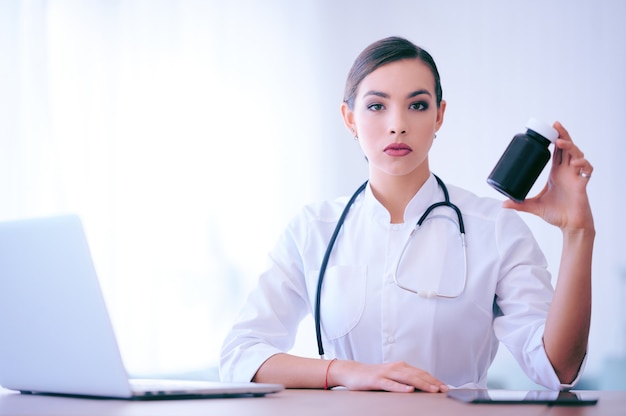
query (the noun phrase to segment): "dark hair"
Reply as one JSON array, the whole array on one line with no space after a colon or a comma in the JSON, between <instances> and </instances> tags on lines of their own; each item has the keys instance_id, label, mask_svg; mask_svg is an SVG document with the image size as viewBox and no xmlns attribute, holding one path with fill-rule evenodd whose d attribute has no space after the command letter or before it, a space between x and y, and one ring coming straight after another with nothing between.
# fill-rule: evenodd
<instances>
[{"instance_id":1,"label":"dark hair","mask_svg":"<svg viewBox=\"0 0 626 416\"><path fill-rule=\"evenodd\" d=\"M427 51L417 46L411 42L401 37L389 37L373 43L363 50L358 56L349 72L346 83L344 94L344 101L352 110L358 87L363 79L378 68L386 64L405 59L418 59L427 65L430 69L434 77L436 101L437 107L439 107L442 99L442 91L439 73L433 58Z\"/></svg>"}]
</instances>

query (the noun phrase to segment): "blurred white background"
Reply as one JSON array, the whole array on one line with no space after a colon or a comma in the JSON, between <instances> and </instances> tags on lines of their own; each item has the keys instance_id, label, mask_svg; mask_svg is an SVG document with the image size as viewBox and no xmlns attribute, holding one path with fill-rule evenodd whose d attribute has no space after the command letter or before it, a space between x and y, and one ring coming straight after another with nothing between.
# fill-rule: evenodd
<instances>
[{"instance_id":1,"label":"blurred white background","mask_svg":"<svg viewBox=\"0 0 626 416\"><path fill-rule=\"evenodd\" d=\"M355 142L343 126L339 112L345 78L353 59L369 43L392 34L406 37L430 51L438 64L449 109L431 154L431 168L445 180L485 196L500 198L484 181L511 138L532 115L548 122L560 120L595 167L589 190L596 220L597 236L594 257L594 305L588 365L581 387L626 389L626 264L623 237L626 226L622 208L626 179L626 143L621 122L626 106L626 2L615 0L518 0L343 1L321 0L213 1L189 0L7 0L0 3L0 220L72 212L82 215L126 363L133 374L196 374L213 378L221 341L265 262L265 255L288 220L306 203L351 193L366 178L366 164ZM546 253L554 276L559 265L561 232L532 217L524 216ZM491 385L520 389L529 383L504 350L493 365ZM296 352L315 355L313 327L306 321ZM545 172L532 192L536 193L545 181Z\"/></svg>"}]
</instances>

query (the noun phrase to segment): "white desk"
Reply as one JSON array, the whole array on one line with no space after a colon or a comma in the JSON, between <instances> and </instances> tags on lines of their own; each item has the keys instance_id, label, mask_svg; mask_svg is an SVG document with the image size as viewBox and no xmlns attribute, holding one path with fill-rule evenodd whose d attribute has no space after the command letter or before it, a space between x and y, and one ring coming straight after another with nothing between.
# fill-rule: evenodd
<instances>
[{"instance_id":1,"label":"white desk","mask_svg":"<svg viewBox=\"0 0 626 416\"><path fill-rule=\"evenodd\" d=\"M498 415L515 416L539 415L548 416L626 416L626 391L608 391L596 392L600 399L596 406L566 407L549 407L541 405L481 405L465 404L448 398L443 394L416 393L402 394L398 393L307 390L288 390L263 397L154 401L134 401L70 398L38 395L25 395L0 389L0 416L29 415L97 416L102 415L112 416L119 415L129 416L142 415L157 416L161 415L174 416L215 415L236 416L241 415L270 416L320 416L339 415L358 416L379 415L480 416Z\"/></svg>"}]
</instances>

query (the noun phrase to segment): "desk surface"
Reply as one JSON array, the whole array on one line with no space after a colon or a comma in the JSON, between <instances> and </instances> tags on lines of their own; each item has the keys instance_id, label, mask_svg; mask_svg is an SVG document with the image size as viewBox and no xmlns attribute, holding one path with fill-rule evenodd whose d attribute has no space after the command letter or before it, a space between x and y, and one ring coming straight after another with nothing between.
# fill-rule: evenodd
<instances>
[{"instance_id":1,"label":"desk surface","mask_svg":"<svg viewBox=\"0 0 626 416\"><path fill-rule=\"evenodd\" d=\"M599 402L594 406L568 407L549 407L541 405L478 405L461 403L447 397L443 394L414 393L357 392L342 390L329 391L317 390L288 390L263 397L153 401L134 401L70 398L38 395L25 395L0 389L0 415L6 416L23 415L47 415L80 416L117 415L131 416L138 415L178 415L182 416L205 415L233 415L277 416L286 415L312 416L345 415L363 416L372 415L416 415L421 414L455 416L523 415L588 416L623 416L626 412L626 391L611 391L593 392L599 396Z\"/></svg>"}]
</instances>

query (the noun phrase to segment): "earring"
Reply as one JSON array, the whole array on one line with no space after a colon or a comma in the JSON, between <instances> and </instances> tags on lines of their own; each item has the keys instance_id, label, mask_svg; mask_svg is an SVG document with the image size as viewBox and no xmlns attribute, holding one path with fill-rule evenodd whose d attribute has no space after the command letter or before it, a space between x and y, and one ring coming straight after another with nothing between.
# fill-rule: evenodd
<instances>
[{"instance_id":1,"label":"earring","mask_svg":"<svg viewBox=\"0 0 626 416\"><path fill-rule=\"evenodd\" d=\"M437 138L437 134L435 132L434 137L435 140Z\"/></svg>"}]
</instances>

